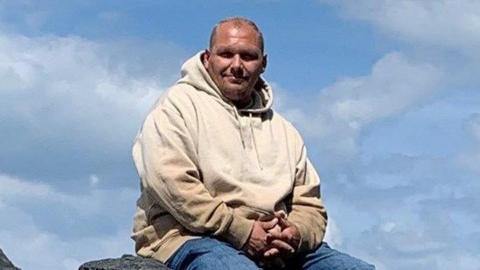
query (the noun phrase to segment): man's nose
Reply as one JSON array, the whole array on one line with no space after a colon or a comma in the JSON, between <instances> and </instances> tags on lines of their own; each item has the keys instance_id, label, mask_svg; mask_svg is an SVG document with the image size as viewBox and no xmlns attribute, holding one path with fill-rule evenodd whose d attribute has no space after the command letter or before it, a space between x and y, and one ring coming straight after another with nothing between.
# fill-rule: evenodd
<instances>
[{"instance_id":1,"label":"man's nose","mask_svg":"<svg viewBox=\"0 0 480 270\"><path fill-rule=\"evenodd\" d=\"M232 59L231 68L232 68L232 72L234 76L239 77L243 76L243 65L241 59L239 55L235 55Z\"/></svg>"}]
</instances>

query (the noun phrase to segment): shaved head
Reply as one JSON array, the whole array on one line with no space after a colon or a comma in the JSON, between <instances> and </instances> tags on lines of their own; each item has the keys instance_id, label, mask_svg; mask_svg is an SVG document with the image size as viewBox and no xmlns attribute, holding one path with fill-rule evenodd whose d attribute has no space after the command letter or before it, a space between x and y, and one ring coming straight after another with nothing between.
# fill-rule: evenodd
<instances>
[{"instance_id":1,"label":"shaved head","mask_svg":"<svg viewBox=\"0 0 480 270\"><path fill-rule=\"evenodd\" d=\"M218 28L225 24L228 24L236 28L249 27L253 29L258 35L258 44L263 54L264 48L264 42L263 35L262 33L254 22L248 19L241 17L231 17L222 20L215 25L212 30L210 37L210 42L209 46L210 50L212 50L215 43L215 40L217 33Z\"/></svg>"}]
</instances>

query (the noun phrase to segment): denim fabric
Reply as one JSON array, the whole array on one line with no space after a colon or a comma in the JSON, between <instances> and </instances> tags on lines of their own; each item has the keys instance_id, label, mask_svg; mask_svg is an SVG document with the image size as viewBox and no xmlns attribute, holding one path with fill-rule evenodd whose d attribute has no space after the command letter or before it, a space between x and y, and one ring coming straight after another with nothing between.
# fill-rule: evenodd
<instances>
[{"instance_id":1,"label":"denim fabric","mask_svg":"<svg viewBox=\"0 0 480 270\"><path fill-rule=\"evenodd\" d=\"M243 251L239 251L226 243L209 237L189 240L181 246L167 262L168 267L175 270L182 270L186 269L190 270L197 269L217 269L228 270L233 269L244 270L259 269L253 261L249 259Z\"/></svg>"},{"instance_id":2,"label":"denim fabric","mask_svg":"<svg viewBox=\"0 0 480 270\"><path fill-rule=\"evenodd\" d=\"M313 252L298 256L295 260L295 266L287 269L323 270L374 270L375 267L361 260L344 253L338 251L329 247L329 245L325 242L323 242L318 249Z\"/></svg>"},{"instance_id":3,"label":"denim fabric","mask_svg":"<svg viewBox=\"0 0 480 270\"><path fill-rule=\"evenodd\" d=\"M175 270L201 270L205 269L240 270L246 270L261 269L255 262L248 258L244 252L234 248L227 243L212 238L206 237L204 238L190 240L180 247L175 253L167 262L167 266ZM289 260L285 269L329 270L374 270L375 267L349 255L340 252L331 248L325 242L313 252L302 254L298 254L296 257Z\"/></svg>"}]
</instances>

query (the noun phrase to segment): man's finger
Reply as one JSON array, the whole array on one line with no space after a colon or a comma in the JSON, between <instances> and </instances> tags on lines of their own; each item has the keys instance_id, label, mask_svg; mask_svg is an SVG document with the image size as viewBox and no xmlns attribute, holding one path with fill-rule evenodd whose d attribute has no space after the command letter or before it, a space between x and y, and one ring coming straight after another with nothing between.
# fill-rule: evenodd
<instances>
[{"instance_id":1,"label":"man's finger","mask_svg":"<svg viewBox=\"0 0 480 270\"><path fill-rule=\"evenodd\" d=\"M275 239L270 243L270 247L271 246L278 249L280 251L285 251L289 253L294 253L295 251L295 249L290 245L286 242L278 239Z\"/></svg>"},{"instance_id":2,"label":"man's finger","mask_svg":"<svg viewBox=\"0 0 480 270\"><path fill-rule=\"evenodd\" d=\"M279 218L278 221L279 226L283 228L283 229L288 227L292 224L285 218Z\"/></svg>"},{"instance_id":3,"label":"man's finger","mask_svg":"<svg viewBox=\"0 0 480 270\"><path fill-rule=\"evenodd\" d=\"M274 240L277 239L279 239L285 241L283 235L280 233L267 233L266 238L267 243L269 243Z\"/></svg>"},{"instance_id":4,"label":"man's finger","mask_svg":"<svg viewBox=\"0 0 480 270\"><path fill-rule=\"evenodd\" d=\"M264 253L264 257L270 257L278 255L281 252L276 248L272 248L268 250Z\"/></svg>"},{"instance_id":5,"label":"man's finger","mask_svg":"<svg viewBox=\"0 0 480 270\"><path fill-rule=\"evenodd\" d=\"M279 237L280 239L289 243L293 238L293 235L291 231L287 229L285 230L283 230L281 234L283 236Z\"/></svg>"},{"instance_id":6,"label":"man's finger","mask_svg":"<svg viewBox=\"0 0 480 270\"><path fill-rule=\"evenodd\" d=\"M272 229L268 230L267 238L267 242L271 241L269 240L271 239L278 238L282 237L282 231L281 227L277 224Z\"/></svg>"},{"instance_id":7,"label":"man's finger","mask_svg":"<svg viewBox=\"0 0 480 270\"><path fill-rule=\"evenodd\" d=\"M275 215L274 216L280 219L286 219L286 214L283 212L277 212L273 214Z\"/></svg>"},{"instance_id":8,"label":"man's finger","mask_svg":"<svg viewBox=\"0 0 480 270\"><path fill-rule=\"evenodd\" d=\"M278 221L278 219L276 218L271 219L273 220L267 221L261 221L260 224L265 231L267 231L271 229L277 225Z\"/></svg>"},{"instance_id":9,"label":"man's finger","mask_svg":"<svg viewBox=\"0 0 480 270\"><path fill-rule=\"evenodd\" d=\"M300 235L296 226L292 224L290 224L290 227L285 228L287 229L282 230L282 236L278 239L282 240L290 245L296 249L297 248L298 248L300 240Z\"/></svg>"}]
</instances>

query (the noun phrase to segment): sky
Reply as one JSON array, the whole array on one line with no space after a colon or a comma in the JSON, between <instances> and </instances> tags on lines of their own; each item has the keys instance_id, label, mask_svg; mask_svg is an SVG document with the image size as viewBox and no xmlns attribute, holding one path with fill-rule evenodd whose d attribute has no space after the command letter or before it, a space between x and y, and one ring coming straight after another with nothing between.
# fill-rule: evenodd
<instances>
[{"instance_id":1,"label":"sky","mask_svg":"<svg viewBox=\"0 0 480 270\"><path fill-rule=\"evenodd\" d=\"M17 266L23 269L77 269L82 262L133 253L133 242L129 237L140 185L130 154L133 140L146 114L158 96L178 79L180 67L185 60L207 46L211 27L222 18L241 15L257 22L265 37L268 66L264 76L274 87L274 108L292 122L303 134L311 160L321 175L321 191L330 217L326 240L335 248L371 262L380 270L412 269L419 270L479 270L480 261L480 106L480 2L473 0L364 0L350 1L344 0L160 1L0 0L0 247Z\"/></svg>"}]
</instances>

